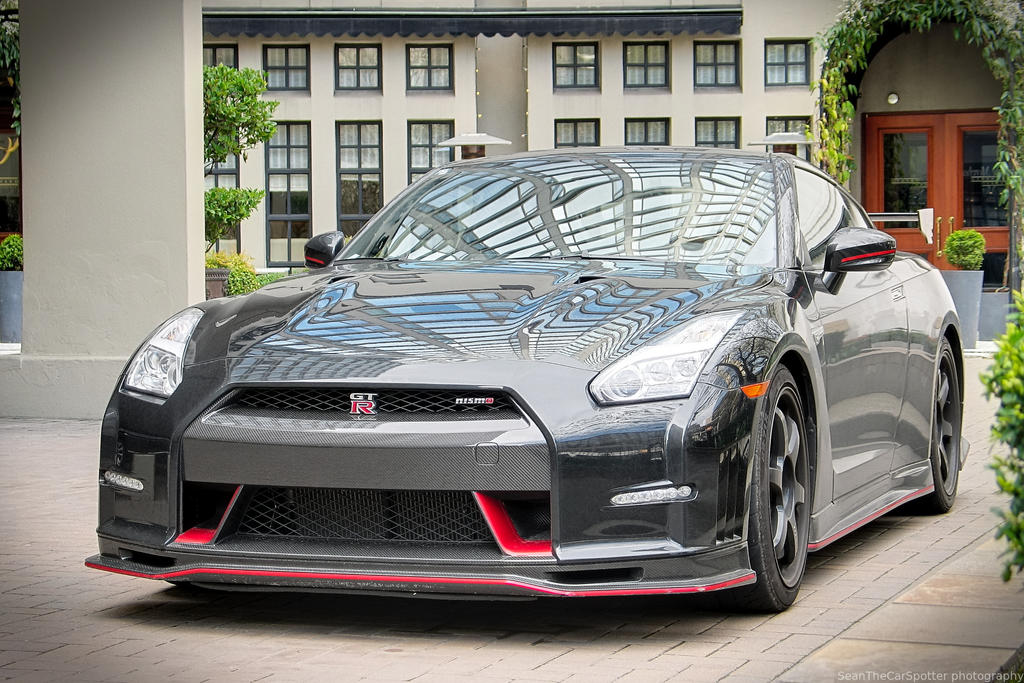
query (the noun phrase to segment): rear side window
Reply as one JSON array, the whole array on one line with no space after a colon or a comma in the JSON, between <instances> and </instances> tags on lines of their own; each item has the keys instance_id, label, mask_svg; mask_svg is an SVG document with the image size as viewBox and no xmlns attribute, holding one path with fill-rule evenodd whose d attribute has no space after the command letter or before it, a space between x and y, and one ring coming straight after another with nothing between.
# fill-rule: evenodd
<instances>
[{"instance_id":1,"label":"rear side window","mask_svg":"<svg viewBox=\"0 0 1024 683\"><path fill-rule=\"evenodd\" d=\"M822 177L797 167L795 173L799 222L799 229L807 248L811 261L809 265L814 269L823 269L825 249L830 238L838 229L846 227L866 227L861 220L856 220L851 213L845 198L834 185Z\"/></svg>"}]
</instances>

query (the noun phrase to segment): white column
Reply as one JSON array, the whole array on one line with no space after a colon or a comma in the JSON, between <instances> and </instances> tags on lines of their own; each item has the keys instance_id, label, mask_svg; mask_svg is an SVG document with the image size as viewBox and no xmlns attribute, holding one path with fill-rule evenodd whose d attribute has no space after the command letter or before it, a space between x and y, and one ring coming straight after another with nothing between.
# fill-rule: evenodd
<instances>
[{"instance_id":1,"label":"white column","mask_svg":"<svg viewBox=\"0 0 1024 683\"><path fill-rule=\"evenodd\" d=\"M200 0L33 0L21 6L23 195L25 252L23 343L20 356L0 356L0 416L100 417L121 368L138 343L165 317L203 298L202 23Z\"/></svg>"}]
</instances>

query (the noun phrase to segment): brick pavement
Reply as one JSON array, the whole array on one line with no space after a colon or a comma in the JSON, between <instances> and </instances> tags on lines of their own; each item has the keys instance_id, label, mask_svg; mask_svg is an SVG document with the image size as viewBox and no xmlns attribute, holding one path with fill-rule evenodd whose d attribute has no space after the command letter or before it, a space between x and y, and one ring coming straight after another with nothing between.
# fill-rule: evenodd
<instances>
[{"instance_id":1,"label":"brick pavement","mask_svg":"<svg viewBox=\"0 0 1024 683\"><path fill-rule=\"evenodd\" d=\"M975 446L962 476L957 504L950 516L916 517L898 509L812 556L800 599L790 610L777 616L718 612L705 596L516 602L423 600L389 597L192 591L85 569L81 560L95 552L95 522L97 425L85 422L0 419L0 516L6 532L0 539L0 679L102 681L318 681L525 681L636 682L728 680L833 680L845 674L868 671L993 672L1024 639L1024 594L998 581L997 545L990 540L996 521L989 509L999 502L988 462L987 433L993 407L984 403L976 377L986 361L969 358L965 432Z\"/></svg>"}]
</instances>

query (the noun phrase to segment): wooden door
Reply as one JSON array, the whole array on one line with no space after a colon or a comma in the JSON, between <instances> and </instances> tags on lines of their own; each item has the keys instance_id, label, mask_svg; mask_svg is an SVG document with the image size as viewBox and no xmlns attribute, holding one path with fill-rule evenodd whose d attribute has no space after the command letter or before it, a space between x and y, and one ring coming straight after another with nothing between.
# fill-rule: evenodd
<instances>
[{"instance_id":1,"label":"wooden door","mask_svg":"<svg viewBox=\"0 0 1024 683\"><path fill-rule=\"evenodd\" d=\"M995 112L958 112L952 113L866 115L864 123L865 161L863 172L865 207L872 212L909 212L928 207L935 210L934 242L929 246L919 230L892 224L880 226L896 238L899 249L922 255L940 268L951 268L941 252L949 233L964 227L977 229L986 236L985 286L1001 286L1008 247L1007 211L998 201L1001 190L992 168L996 158L998 122Z\"/></svg>"}]
</instances>

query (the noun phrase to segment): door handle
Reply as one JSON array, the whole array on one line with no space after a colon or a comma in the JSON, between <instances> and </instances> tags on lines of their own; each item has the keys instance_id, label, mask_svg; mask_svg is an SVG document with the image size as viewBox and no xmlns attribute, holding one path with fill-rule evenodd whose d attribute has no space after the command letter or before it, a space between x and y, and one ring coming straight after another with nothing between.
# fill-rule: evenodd
<instances>
[{"instance_id":1,"label":"door handle","mask_svg":"<svg viewBox=\"0 0 1024 683\"><path fill-rule=\"evenodd\" d=\"M942 227L943 217L939 215L936 219L935 232L935 238L934 242L935 246L935 253L936 257L941 257L943 252L941 247L942 243Z\"/></svg>"}]
</instances>

